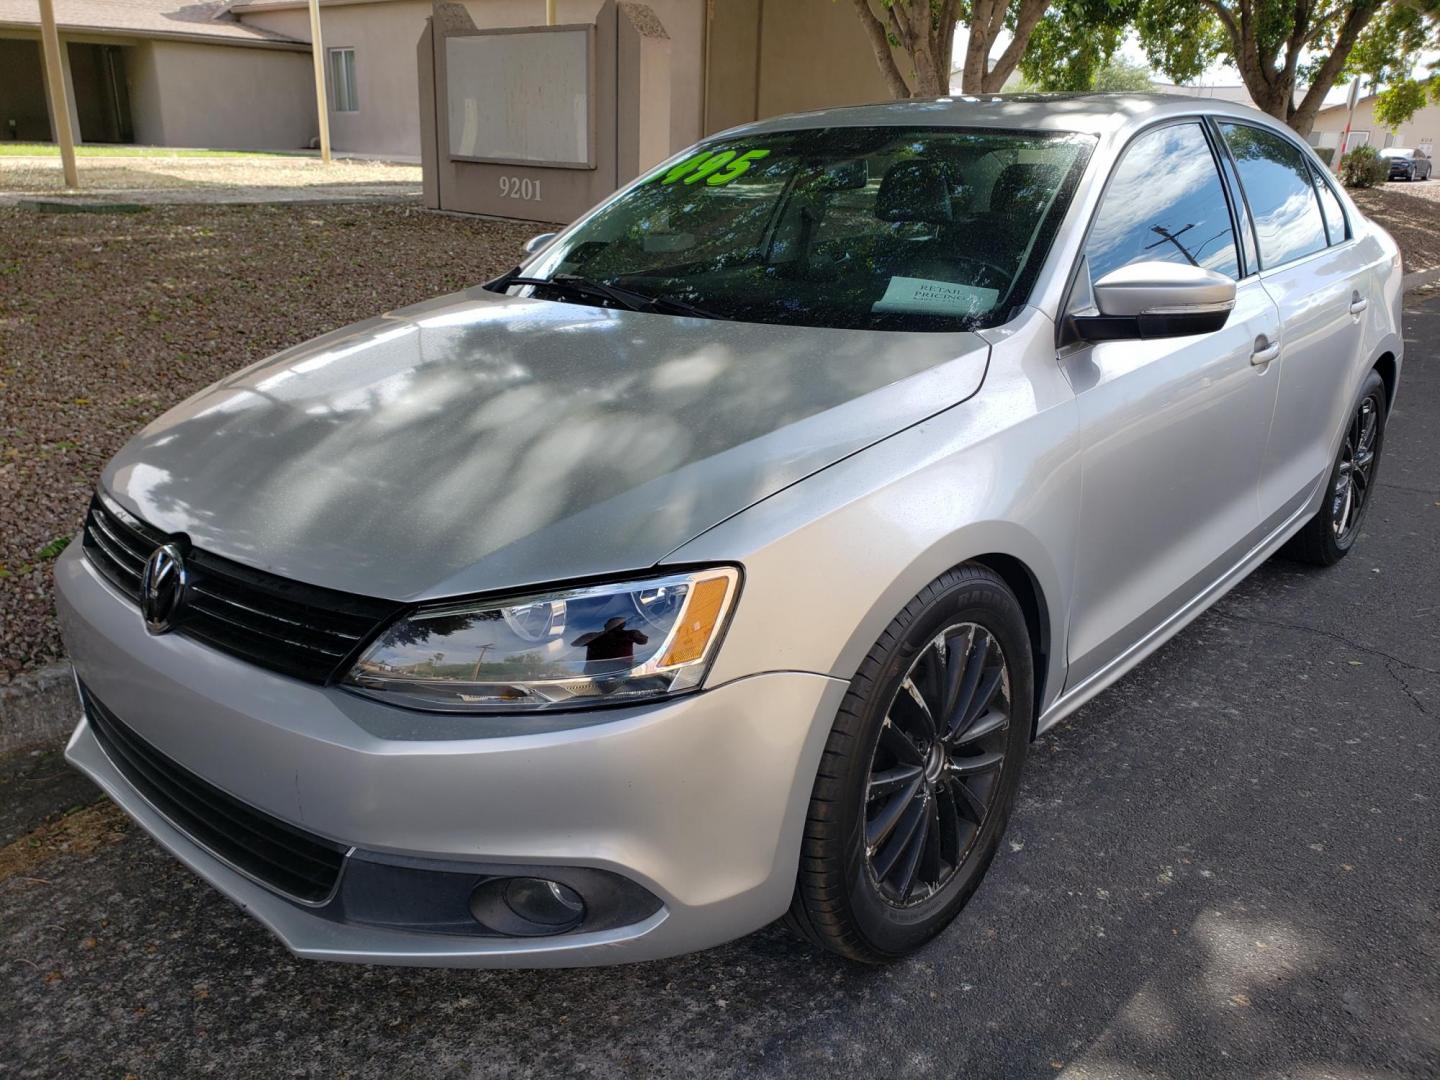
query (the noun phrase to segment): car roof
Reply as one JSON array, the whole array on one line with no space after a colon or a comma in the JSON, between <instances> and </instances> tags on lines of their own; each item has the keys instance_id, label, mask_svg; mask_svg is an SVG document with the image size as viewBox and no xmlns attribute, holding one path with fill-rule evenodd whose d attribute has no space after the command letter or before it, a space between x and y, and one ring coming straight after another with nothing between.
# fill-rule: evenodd
<instances>
[{"instance_id":1,"label":"car roof","mask_svg":"<svg viewBox=\"0 0 1440 1080\"><path fill-rule=\"evenodd\" d=\"M907 126L951 126L1075 132L1103 135L1117 132L1167 115L1204 114L1235 117L1277 125L1270 117L1256 109L1233 102L1175 94L1103 93L1057 93L1041 94L958 95L825 109L776 117L735 128L731 132L764 133L820 127Z\"/></svg>"}]
</instances>

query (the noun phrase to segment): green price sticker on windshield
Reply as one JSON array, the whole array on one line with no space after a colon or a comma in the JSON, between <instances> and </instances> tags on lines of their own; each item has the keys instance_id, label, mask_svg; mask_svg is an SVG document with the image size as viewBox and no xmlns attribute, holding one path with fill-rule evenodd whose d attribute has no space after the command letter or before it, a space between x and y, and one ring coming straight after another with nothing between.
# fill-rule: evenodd
<instances>
[{"instance_id":1,"label":"green price sticker on windshield","mask_svg":"<svg viewBox=\"0 0 1440 1080\"><path fill-rule=\"evenodd\" d=\"M746 173L754 162L769 156L770 149L756 149L743 152L733 150L715 151L703 151L675 165L659 177L660 184L669 185L682 182L690 186L703 181L707 186L716 187L730 183Z\"/></svg>"}]
</instances>

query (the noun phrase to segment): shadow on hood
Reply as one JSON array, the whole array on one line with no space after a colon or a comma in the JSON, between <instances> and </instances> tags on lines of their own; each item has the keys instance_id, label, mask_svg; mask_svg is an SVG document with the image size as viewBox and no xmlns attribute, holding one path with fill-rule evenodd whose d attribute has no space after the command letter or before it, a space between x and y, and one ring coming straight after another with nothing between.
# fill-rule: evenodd
<instances>
[{"instance_id":1,"label":"shadow on hood","mask_svg":"<svg viewBox=\"0 0 1440 1080\"><path fill-rule=\"evenodd\" d=\"M186 533L197 547L270 572L327 587L399 600L463 594L644 568L711 526L825 466L973 394L983 378L988 346L974 334L891 333L707 321L503 296L477 288L355 325L277 355L202 391L145 428L107 466L103 485L127 508L168 533Z\"/></svg>"}]
</instances>

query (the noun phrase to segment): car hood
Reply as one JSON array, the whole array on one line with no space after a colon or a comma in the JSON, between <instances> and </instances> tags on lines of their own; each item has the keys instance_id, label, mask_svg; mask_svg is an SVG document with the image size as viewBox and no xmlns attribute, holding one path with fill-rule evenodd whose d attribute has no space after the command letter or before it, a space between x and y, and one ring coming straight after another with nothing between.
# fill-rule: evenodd
<instances>
[{"instance_id":1,"label":"car hood","mask_svg":"<svg viewBox=\"0 0 1440 1080\"><path fill-rule=\"evenodd\" d=\"M102 484L123 506L166 532L187 535L197 547L273 573L318 585L400 601L463 594L646 568L718 522L821 468L972 395L983 379L989 347L978 335L851 331L702 320L505 296L477 288L363 322L276 355L196 394L144 429L107 465Z\"/></svg>"}]
</instances>

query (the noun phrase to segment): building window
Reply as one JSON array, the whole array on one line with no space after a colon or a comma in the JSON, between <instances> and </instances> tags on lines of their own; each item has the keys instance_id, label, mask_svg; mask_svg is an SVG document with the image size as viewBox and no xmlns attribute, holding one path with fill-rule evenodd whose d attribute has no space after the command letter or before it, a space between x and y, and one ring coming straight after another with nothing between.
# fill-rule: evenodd
<instances>
[{"instance_id":1,"label":"building window","mask_svg":"<svg viewBox=\"0 0 1440 1080\"><path fill-rule=\"evenodd\" d=\"M333 90L334 111L339 112L355 112L359 109L357 87L355 76L355 52L353 48L334 48L329 50L331 81Z\"/></svg>"}]
</instances>

